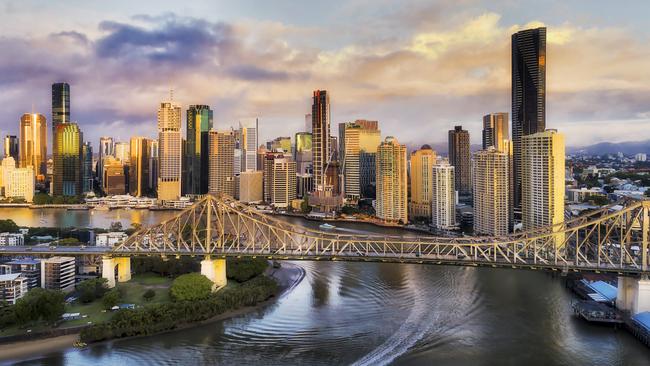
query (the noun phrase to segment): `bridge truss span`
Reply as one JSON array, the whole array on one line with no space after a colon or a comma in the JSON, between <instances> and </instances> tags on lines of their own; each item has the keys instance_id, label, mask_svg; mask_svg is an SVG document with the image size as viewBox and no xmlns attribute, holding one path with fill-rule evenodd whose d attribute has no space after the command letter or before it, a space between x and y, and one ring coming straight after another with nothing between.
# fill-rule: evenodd
<instances>
[{"instance_id":1,"label":"bridge truss span","mask_svg":"<svg viewBox=\"0 0 650 366\"><path fill-rule=\"evenodd\" d=\"M284 259L319 259L429 263L463 265L485 265L520 268L546 268L556 270L575 270L615 272L628 275L648 274L648 242L650 201L629 201L618 207L606 207L560 224L501 237L445 237L419 236L415 233L404 236L357 235L323 231L293 224L279 218L262 213L229 197L208 195L173 218L151 227L141 229L111 250L111 255L179 255L242 256L261 255Z\"/></svg>"}]
</instances>

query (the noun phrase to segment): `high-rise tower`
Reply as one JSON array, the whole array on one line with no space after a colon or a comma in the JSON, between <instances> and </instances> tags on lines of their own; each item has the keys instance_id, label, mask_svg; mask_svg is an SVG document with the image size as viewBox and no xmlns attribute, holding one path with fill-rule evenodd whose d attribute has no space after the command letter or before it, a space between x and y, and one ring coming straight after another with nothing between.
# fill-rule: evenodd
<instances>
[{"instance_id":1,"label":"high-rise tower","mask_svg":"<svg viewBox=\"0 0 650 366\"><path fill-rule=\"evenodd\" d=\"M454 166L455 174L455 185L460 195L467 195L471 193L471 182L470 161L471 157L470 146L470 138L468 130L462 130L462 126L455 126L454 130L449 130L448 136L449 148L448 152L450 165Z\"/></svg>"},{"instance_id":2,"label":"high-rise tower","mask_svg":"<svg viewBox=\"0 0 650 366\"><path fill-rule=\"evenodd\" d=\"M43 115L35 113L26 113L21 117L20 126L20 161L19 166L22 168L33 167L35 177L44 177L46 175L47 147L47 134L46 119Z\"/></svg>"},{"instance_id":3,"label":"high-rise tower","mask_svg":"<svg viewBox=\"0 0 650 366\"><path fill-rule=\"evenodd\" d=\"M186 192L190 194L206 194L208 191L208 133L213 127L213 111L206 105L190 105L187 111L186 148L186 155L184 160L187 168L187 175L185 179Z\"/></svg>"},{"instance_id":4,"label":"high-rise tower","mask_svg":"<svg viewBox=\"0 0 650 366\"><path fill-rule=\"evenodd\" d=\"M508 120L508 113L501 112L497 113L486 114L483 118L482 143L482 149L486 150L490 147L494 147L497 151L506 152L507 144L505 141L510 139Z\"/></svg>"},{"instance_id":5,"label":"high-rise tower","mask_svg":"<svg viewBox=\"0 0 650 366\"><path fill-rule=\"evenodd\" d=\"M313 169L315 190L325 191L325 185L326 183L325 174L330 157L330 103L328 91L323 90L317 90L313 92L312 117L312 139Z\"/></svg>"},{"instance_id":6,"label":"high-rise tower","mask_svg":"<svg viewBox=\"0 0 650 366\"><path fill-rule=\"evenodd\" d=\"M411 161L410 169L411 177L409 210L409 214L412 218L419 217L423 217L429 219L431 216L431 209L433 194L433 187L432 174L433 166L436 162L436 152L428 145L423 145L420 149L411 153L410 161Z\"/></svg>"},{"instance_id":7,"label":"high-rise tower","mask_svg":"<svg viewBox=\"0 0 650 366\"><path fill-rule=\"evenodd\" d=\"M400 222L404 223L408 222L408 194L407 187L408 183L406 146L398 143L397 139L389 135L379 146L377 150L376 161L376 172L377 192L376 211L379 218L386 221Z\"/></svg>"},{"instance_id":8,"label":"high-rise tower","mask_svg":"<svg viewBox=\"0 0 650 366\"><path fill-rule=\"evenodd\" d=\"M545 131L546 69L546 27L532 29L522 30L512 35L512 49L511 53L512 63L512 121L514 196L514 205L516 210L521 207L522 191L522 153L521 140L523 136Z\"/></svg>"},{"instance_id":9,"label":"high-rise tower","mask_svg":"<svg viewBox=\"0 0 650 366\"><path fill-rule=\"evenodd\" d=\"M181 128L181 106L171 101L160 103L157 116L159 137L158 144L159 153L158 164L158 182L157 186L158 196L158 200L162 201L179 199L181 195L181 175L182 163Z\"/></svg>"}]
</instances>

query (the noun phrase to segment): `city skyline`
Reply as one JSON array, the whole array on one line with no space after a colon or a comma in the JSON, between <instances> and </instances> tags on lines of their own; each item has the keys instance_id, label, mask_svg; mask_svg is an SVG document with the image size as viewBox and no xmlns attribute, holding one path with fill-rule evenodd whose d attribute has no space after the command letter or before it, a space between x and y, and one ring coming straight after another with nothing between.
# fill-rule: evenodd
<instances>
[{"instance_id":1,"label":"city skyline","mask_svg":"<svg viewBox=\"0 0 650 366\"><path fill-rule=\"evenodd\" d=\"M474 145L480 143L481 117L488 113L510 111L509 45L512 32L542 25L548 26L548 76L547 127L566 131L568 147L604 141L638 140L639 132L650 130L647 106L648 82L644 73L635 73L650 54L642 39L648 36L635 21L617 22L604 19L604 14L621 19L628 11L595 5L581 18L558 10L562 5L515 7L519 12L497 5L479 4L469 11L452 5L423 5L414 1L408 10L383 9L360 14L378 26L375 37L360 31L347 38L326 33L338 11L348 15L360 5L356 2L325 13L324 20L308 24L314 16L297 17L307 9L299 5L287 15L278 14L288 6L280 2L274 11L253 12L245 5L196 5L184 13L169 6L169 12L145 17L145 5L130 6L128 11L119 3L109 11L84 9L94 15L77 22L57 20L25 30L18 22L29 14L33 2L5 4L7 20L2 27L5 45L25 54L20 64L0 56L0 70L7 76L0 83L15 92L0 97L8 108L7 117L0 122L0 135L17 135L17 127L11 122L35 106L35 112L44 114L49 120L48 85L65 80L74 87L73 117L93 146L108 130L118 141L127 141L131 134L152 137L157 133L153 123L157 104L172 86L183 109L194 103L210 105L215 111L215 128L225 129L245 117L260 117L260 141L302 130L303 116L309 112L309 91L321 88L332 92L332 124L366 118L381 121L385 135L396 135L409 146L445 141L443 136L435 133L425 136L415 130L440 131L459 123L469 130ZM607 52L613 43L629 56L622 60ZM613 122L622 127L616 136L608 135L607 126ZM14 78L36 68L27 81L19 85ZM388 22L400 22L400 31L390 36ZM61 50L55 57L58 62L44 65L42 60L52 57L54 47ZM390 72L397 61L412 73ZM218 11L219 16L196 16L205 8ZM71 5L50 11L77 14ZM400 133L399 125L406 123L419 127ZM204 46L207 54L185 49L191 46ZM588 124L591 134L574 133ZM316 37L315 49L307 44ZM153 76L167 71L163 78ZM163 38L168 46L157 43ZM208 53L218 54L215 61Z\"/></svg>"}]
</instances>

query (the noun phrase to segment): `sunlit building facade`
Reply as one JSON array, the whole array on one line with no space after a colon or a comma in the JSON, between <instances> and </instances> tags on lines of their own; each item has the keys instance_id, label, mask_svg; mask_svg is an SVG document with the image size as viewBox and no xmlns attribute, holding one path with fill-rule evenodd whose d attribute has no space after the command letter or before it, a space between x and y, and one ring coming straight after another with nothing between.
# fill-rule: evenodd
<instances>
[{"instance_id":1,"label":"sunlit building facade","mask_svg":"<svg viewBox=\"0 0 650 366\"><path fill-rule=\"evenodd\" d=\"M510 154L499 151L492 145L486 150L482 150L474 153L472 161L473 196L473 225L475 234L495 236L507 235L510 227L510 177Z\"/></svg>"},{"instance_id":2,"label":"sunlit building facade","mask_svg":"<svg viewBox=\"0 0 650 366\"><path fill-rule=\"evenodd\" d=\"M4 158L8 157L12 157L17 163L19 160L19 142L17 136L13 135L6 135L4 139Z\"/></svg>"},{"instance_id":3,"label":"sunlit building facade","mask_svg":"<svg viewBox=\"0 0 650 366\"><path fill-rule=\"evenodd\" d=\"M209 131L209 194L225 194L234 197L236 192L233 161L234 161L235 138L232 131Z\"/></svg>"},{"instance_id":4,"label":"sunlit building facade","mask_svg":"<svg viewBox=\"0 0 650 366\"><path fill-rule=\"evenodd\" d=\"M76 123L64 123L57 125L55 135L55 146L57 150L54 156L53 189L53 195L58 196L62 195L69 196L76 196L82 194L82 148L83 140L81 131Z\"/></svg>"},{"instance_id":5,"label":"sunlit building facade","mask_svg":"<svg viewBox=\"0 0 650 366\"><path fill-rule=\"evenodd\" d=\"M400 222L404 223L408 222L408 195L407 150L405 145L400 145L396 138L389 136L380 144L377 150L376 161L376 176L377 188L376 211L377 217L385 221L392 222Z\"/></svg>"},{"instance_id":6,"label":"sunlit building facade","mask_svg":"<svg viewBox=\"0 0 650 366\"><path fill-rule=\"evenodd\" d=\"M497 151L503 152L507 152L507 144L510 139L508 113L502 112L497 113L486 114L483 118L482 143L482 149L486 150L493 146Z\"/></svg>"},{"instance_id":7,"label":"sunlit building facade","mask_svg":"<svg viewBox=\"0 0 650 366\"><path fill-rule=\"evenodd\" d=\"M139 197L147 195L153 192L150 182L150 177L151 159L150 155L151 151L151 139L144 137L132 137L130 140L130 155L129 178L129 192L131 196Z\"/></svg>"},{"instance_id":8,"label":"sunlit building facade","mask_svg":"<svg viewBox=\"0 0 650 366\"><path fill-rule=\"evenodd\" d=\"M428 145L423 145L420 149L413 152L410 157L410 190L409 215L412 219L417 217L430 219L431 215L431 209L433 193L433 180L432 182L433 167L436 162L436 152Z\"/></svg>"},{"instance_id":9,"label":"sunlit building facade","mask_svg":"<svg viewBox=\"0 0 650 366\"><path fill-rule=\"evenodd\" d=\"M182 162L181 119L181 106L170 101L160 103L157 116L159 137L158 142L159 155L158 160L158 181L157 186L158 200L163 201L176 200L180 198L181 194Z\"/></svg>"},{"instance_id":10,"label":"sunlit building facade","mask_svg":"<svg viewBox=\"0 0 650 366\"><path fill-rule=\"evenodd\" d=\"M20 160L19 167L24 168L30 167L34 170L35 174L40 180L44 180L47 170L46 164L47 156L47 133L46 118L42 114L34 113L26 113L21 117L20 126L20 138L19 142L20 148Z\"/></svg>"},{"instance_id":11,"label":"sunlit building facade","mask_svg":"<svg viewBox=\"0 0 650 366\"><path fill-rule=\"evenodd\" d=\"M443 161L433 166L432 183L432 207L431 226L437 229L446 230L456 227L456 207L455 168L446 161Z\"/></svg>"}]
</instances>

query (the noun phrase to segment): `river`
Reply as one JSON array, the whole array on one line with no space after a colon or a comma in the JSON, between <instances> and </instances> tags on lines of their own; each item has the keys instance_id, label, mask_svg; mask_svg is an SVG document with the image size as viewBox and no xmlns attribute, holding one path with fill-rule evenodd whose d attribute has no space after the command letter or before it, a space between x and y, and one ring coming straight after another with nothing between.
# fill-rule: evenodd
<instances>
[{"instance_id":1,"label":"river","mask_svg":"<svg viewBox=\"0 0 650 366\"><path fill-rule=\"evenodd\" d=\"M573 317L570 307L573 295L565 289L561 280L541 271L455 267L408 264L328 262L296 262L306 270L306 277L296 288L268 307L236 318L176 332L149 337L120 340L91 346L84 350L69 349L23 361L18 365L178 365L228 364L305 365L355 364L360 365L505 365L650 365L650 350L626 331L591 325ZM336 225L343 231L373 231L400 235L400 230L345 223ZM121 220L137 209L123 213L105 212L91 220L94 227L119 216ZM47 212L42 217L49 222L71 222L67 212ZM154 222L168 213L143 211L140 222ZM14 219L21 225L29 224L27 218L21 216ZM311 225L318 224L291 218L285 219ZM73 226L88 226L85 218Z\"/></svg>"}]
</instances>

